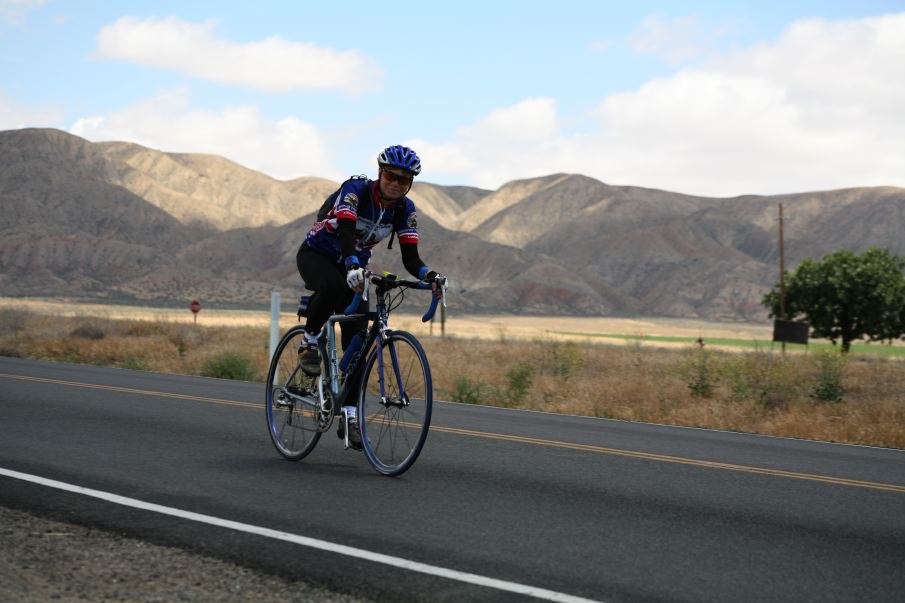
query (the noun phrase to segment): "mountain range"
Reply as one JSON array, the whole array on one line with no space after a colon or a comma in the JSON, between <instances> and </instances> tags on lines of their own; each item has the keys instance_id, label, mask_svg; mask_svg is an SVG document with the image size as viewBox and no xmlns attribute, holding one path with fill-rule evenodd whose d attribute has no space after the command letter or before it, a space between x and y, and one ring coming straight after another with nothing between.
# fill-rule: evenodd
<instances>
[{"instance_id":1,"label":"mountain range","mask_svg":"<svg viewBox=\"0 0 905 603\"><path fill-rule=\"evenodd\" d=\"M768 316L759 301L779 277L778 206L784 207L784 260L790 270L805 258L818 258L842 248L859 252L874 246L905 256L905 188L875 187L769 196L701 197L633 186L615 186L578 174L556 174L506 183L497 190L416 183L409 194L418 207L421 256L451 279L449 302L451 312L497 312L532 314L637 315L761 321ZM288 300L302 291L294 256L322 202L339 183L311 176L283 182L214 155L168 153L125 142L93 143L54 128L0 131L0 295L181 305L198 298L208 305L264 306L275 288ZM372 266L403 274L396 243L392 249L376 248ZM419 307L427 300L407 300Z\"/></svg>"}]
</instances>

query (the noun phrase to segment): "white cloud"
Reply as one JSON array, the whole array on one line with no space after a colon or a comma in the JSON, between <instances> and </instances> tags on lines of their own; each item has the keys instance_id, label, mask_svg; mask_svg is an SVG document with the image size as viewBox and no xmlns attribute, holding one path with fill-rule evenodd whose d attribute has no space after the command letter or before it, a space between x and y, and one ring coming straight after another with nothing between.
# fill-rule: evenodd
<instances>
[{"instance_id":1,"label":"white cloud","mask_svg":"<svg viewBox=\"0 0 905 603\"><path fill-rule=\"evenodd\" d=\"M27 127L53 127L59 124L63 117L62 110L55 108L28 106L16 104L8 100L0 92L0 130L15 129Z\"/></svg>"},{"instance_id":2,"label":"white cloud","mask_svg":"<svg viewBox=\"0 0 905 603\"><path fill-rule=\"evenodd\" d=\"M705 52L708 35L695 16L683 16L670 20L660 14L654 14L646 17L640 26L630 37L629 42L630 46L635 52L643 54L650 54L658 56L671 65L675 66L697 57Z\"/></svg>"},{"instance_id":3,"label":"white cloud","mask_svg":"<svg viewBox=\"0 0 905 603\"><path fill-rule=\"evenodd\" d=\"M284 92L292 90L335 89L355 92L378 85L382 78L382 71L374 61L354 50L340 52L310 43L289 41L277 36L246 43L235 43L215 36L215 22L193 23L175 17L138 19L134 17L124 17L102 29L97 36L97 57L125 61L146 66L174 70L194 78L274 92Z\"/></svg>"},{"instance_id":4,"label":"white cloud","mask_svg":"<svg viewBox=\"0 0 905 603\"><path fill-rule=\"evenodd\" d=\"M720 56L697 68L680 70L670 77L653 80L632 91L612 95L602 100L594 114L595 125L579 136L563 133L554 99L534 99L494 112L474 125L460 129L453 140L440 143L416 142L429 171L493 189L507 180L562 171L586 174L614 184L631 184L705 195L765 194L871 185L905 185L905 123L900 114L905 102L905 13L858 20L840 21L809 20L793 23L778 40Z\"/></svg>"},{"instance_id":5,"label":"white cloud","mask_svg":"<svg viewBox=\"0 0 905 603\"><path fill-rule=\"evenodd\" d=\"M15 25L20 25L26 21L28 13L40 9L48 0L0 0L0 21Z\"/></svg>"},{"instance_id":6,"label":"white cloud","mask_svg":"<svg viewBox=\"0 0 905 603\"><path fill-rule=\"evenodd\" d=\"M558 146L559 124L555 99L549 98L531 98L512 106L496 110L472 125L457 130L457 141L449 143L434 143L424 140L415 140L406 142L414 147L422 158L426 169L433 173L442 172L459 175L478 185L499 186L501 178L517 178L526 170L534 173L548 169L550 157L546 149Z\"/></svg>"},{"instance_id":7,"label":"white cloud","mask_svg":"<svg viewBox=\"0 0 905 603\"><path fill-rule=\"evenodd\" d=\"M459 132L462 136L478 140L485 139L489 140L504 139L515 143L541 141L556 135L559 128L555 101L550 98L536 98L525 100L511 107L494 111L473 126L462 128Z\"/></svg>"},{"instance_id":8,"label":"white cloud","mask_svg":"<svg viewBox=\"0 0 905 603\"><path fill-rule=\"evenodd\" d=\"M330 163L323 135L316 127L292 117L271 121L263 119L255 107L232 107L216 112L192 109L188 92L184 90L170 90L144 102L107 115L86 117L78 120L71 129L72 133L94 141L122 140L165 151L216 154L279 179L290 179L306 175L339 179L339 173Z\"/></svg>"}]
</instances>

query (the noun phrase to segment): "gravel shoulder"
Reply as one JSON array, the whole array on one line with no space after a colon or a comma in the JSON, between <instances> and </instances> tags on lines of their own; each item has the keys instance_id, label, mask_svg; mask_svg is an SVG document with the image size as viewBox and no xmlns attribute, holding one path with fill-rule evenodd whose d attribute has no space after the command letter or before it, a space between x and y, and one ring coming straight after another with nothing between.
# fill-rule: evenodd
<instances>
[{"instance_id":1,"label":"gravel shoulder","mask_svg":"<svg viewBox=\"0 0 905 603\"><path fill-rule=\"evenodd\" d=\"M201 601L233 602L256 601L355 603L364 600L330 592L298 581L292 581L227 562L187 552L177 548L156 545L93 528L51 520L26 512L0 507L0 602L65 601L137 601L146 602Z\"/></svg>"}]
</instances>

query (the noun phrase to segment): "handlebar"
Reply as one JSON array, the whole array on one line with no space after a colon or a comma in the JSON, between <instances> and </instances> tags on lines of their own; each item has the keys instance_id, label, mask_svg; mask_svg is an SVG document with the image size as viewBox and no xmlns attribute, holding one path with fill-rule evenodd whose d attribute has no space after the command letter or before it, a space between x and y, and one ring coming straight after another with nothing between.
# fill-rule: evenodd
<instances>
[{"instance_id":1,"label":"handlebar","mask_svg":"<svg viewBox=\"0 0 905 603\"><path fill-rule=\"evenodd\" d=\"M361 292L356 292L351 303L343 312L345 314L353 314L357 308L361 301L363 296Z\"/></svg>"},{"instance_id":2,"label":"handlebar","mask_svg":"<svg viewBox=\"0 0 905 603\"><path fill-rule=\"evenodd\" d=\"M363 292L356 292L351 303L344 311L345 314L354 314L362 300L367 300L368 284L373 283L386 288L405 287L426 290L431 290L432 286L430 282L420 281L413 281L378 275L365 269L365 279L367 283ZM427 322L432 319L436 311L438 304L441 300L437 296L432 296L430 305L427 311L422 317L422 322ZM446 307L446 290L447 286L445 278L441 284L440 282L442 302L444 307Z\"/></svg>"}]
</instances>

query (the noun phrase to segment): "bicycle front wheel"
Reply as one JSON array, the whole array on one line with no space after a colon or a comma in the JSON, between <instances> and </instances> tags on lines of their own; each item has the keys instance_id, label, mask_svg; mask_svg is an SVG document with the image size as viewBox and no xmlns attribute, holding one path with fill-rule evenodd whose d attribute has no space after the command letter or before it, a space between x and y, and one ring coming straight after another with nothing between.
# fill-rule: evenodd
<instances>
[{"instance_id":1,"label":"bicycle front wheel","mask_svg":"<svg viewBox=\"0 0 905 603\"><path fill-rule=\"evenodd\" d=\"M312 451L321 436L323 420L318 394L319 377L308 376L301 369L299 363L299 351L304 339L304 327L296 326L289 330L281 339L274 353L268 372L266 398L266 415L269 433L274 446L281 455L290 460L300 460Z\"/></svg>"},{"instance_id":2,"label":"bicycle front wheel","mask_svg":"<svg viewBox=\"0 0 905 603\"><path fill-rule=\"evenodd\" d=\"M370 464L380 473L390 476L399 475L411 467L421 452L429 429L432 406L432 384L430 370L424 350L415 337L409 333L401 331L389 331L383 341L378 341L368 354L359 395L358 413L363 449Z\"/></svg>"}]
</instances>

